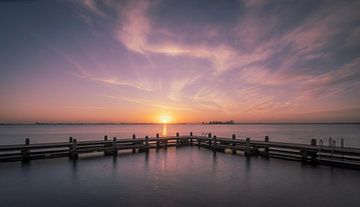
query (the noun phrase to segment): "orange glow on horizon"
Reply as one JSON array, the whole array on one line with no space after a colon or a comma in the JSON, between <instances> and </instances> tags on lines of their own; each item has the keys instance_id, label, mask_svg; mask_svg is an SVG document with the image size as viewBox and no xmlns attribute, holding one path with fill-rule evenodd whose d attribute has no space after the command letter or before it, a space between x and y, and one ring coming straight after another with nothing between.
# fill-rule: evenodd
<instances>
[{"instance_id":1,"label":"orange glow on horizon","mask_svg":"<svg viewBox=\"0 0 360 207\"><path fill-rule=\"evenodd\" d=\"M172 122L172 117L168 114L161 114L159 117L159 122L163 124L167 124Z\"/></svg>"}]
</instances>

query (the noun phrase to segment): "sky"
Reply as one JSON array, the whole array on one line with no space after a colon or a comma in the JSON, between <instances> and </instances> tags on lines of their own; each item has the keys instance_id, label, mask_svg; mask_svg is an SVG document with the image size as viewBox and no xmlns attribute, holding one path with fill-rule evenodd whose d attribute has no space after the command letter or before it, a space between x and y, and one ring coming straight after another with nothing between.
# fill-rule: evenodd
<instances>
[{"instance_id":1,"label":"sky","mask_svg":"<svg viewBox=\"0 0 360 207\"><path fill-rule=\"evenodd\" d=\"M163 121L191 123L214 120L233 120L237 122L360 122L360 1L339 0L276 0L272 1L258 0L152 0L53 0L0 0L0 123L53 122L159 122Z\"/></svg>"}]
</instances>

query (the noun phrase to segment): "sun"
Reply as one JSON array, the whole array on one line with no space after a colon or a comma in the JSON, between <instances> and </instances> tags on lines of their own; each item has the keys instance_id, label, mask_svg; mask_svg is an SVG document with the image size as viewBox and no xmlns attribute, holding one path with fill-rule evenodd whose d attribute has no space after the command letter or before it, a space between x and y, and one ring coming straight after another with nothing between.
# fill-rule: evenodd
<instances>
[{"instance_id":1,"label":"sun","mask_svg":"<svg viewBox=\"0 0 360 207\"><path fill-rule=\"evenodd\" d=\"M161 123L166 124L171 122L171 116L167 114L161 114L159 117L160 124Z\"/></svg>"}]
</instances>

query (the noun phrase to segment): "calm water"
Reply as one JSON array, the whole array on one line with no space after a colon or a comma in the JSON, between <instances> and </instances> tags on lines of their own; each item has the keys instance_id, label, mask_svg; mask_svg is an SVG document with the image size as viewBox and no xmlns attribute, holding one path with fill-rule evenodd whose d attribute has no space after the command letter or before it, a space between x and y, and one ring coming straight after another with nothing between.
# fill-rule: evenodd
<instances>
[{"instance_id":1,"label":"calm water","mask_svg":"<svg viewBox=\"0 0 360 207\"><path fill-rule=\"evenodd\" d=\"M248 159L240 155L217 153L195 147L181 147L157 151L153 150L148 153L139 153L135 154L121 153L116 157L96 155L81 156L76 163L65 158L32 161L28 164L15 163L0 163L0 206L123 206L359 206L360 172L356 170L306 165L296 162L274 159L267 159L252 157ZM138 126L0 126L0 144L22 143L24 138L30 137L33 142L64 141L71 135L81 140L101 139L104 134L126 138L135 133L141 136L154 134L158 132L171 135L178 131L183 134L193 131L195 133L211 132L219 136L230 136L233 132L239 136L262 139L267 134L272 140L308 143L311 137L329 138L345 138L345 144L359 146L360 125L244 125L224 126L168 125L165 131L162 125Z\"/></svg>"}]
</instances>

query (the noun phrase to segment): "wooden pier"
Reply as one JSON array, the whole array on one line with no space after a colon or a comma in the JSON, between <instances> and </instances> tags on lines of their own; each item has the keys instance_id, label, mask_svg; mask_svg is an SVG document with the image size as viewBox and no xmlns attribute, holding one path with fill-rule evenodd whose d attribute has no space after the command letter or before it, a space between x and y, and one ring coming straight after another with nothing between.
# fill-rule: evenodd
<instances>
[{"instance_id":1,"label":"wooden pier","mask_svg":"<svg viewBox=\"0 0 360 207\"><path fill-rule=\"evenodd\" d=\"M205 136L196 136L191 133L185 136L181 136L177 132L175 136L160 137L157 133L155 137L150 137L138 138L134 135L129 139L119 139L115 137L111 139L104 135L104 140L92 141L76 141L78 140L70 136L67 142L45 143L31 143L30 139L26 139L24 144L8 145L0 145L0 162L11 161L17 161L28 162L34 159L39 159L65 157L76 160L80 154L102 152L106 155L117 155L118 151L127 150L132 153L143 152L149 152L150 148L161 149L165 149L169 147L192 146L204 147L215 152L228 152L234 154L241 154L247 157L256 156L278 158L298 161L315 165L322 164L360 169L360 148L344 147L344 143L342 139L340 146L336 146L335 141L329 139L329 145L325 146L322 139L318 142L313 138L309 144L301 144L277 142L272 142L268 136L264 136L264 140L252 140L249 138L238 138L234 135L230 138L219 137L209 134Z\"/></svg>"}]
</instances>

